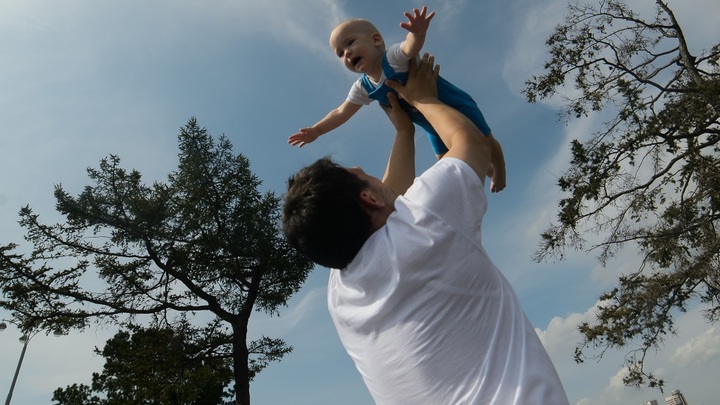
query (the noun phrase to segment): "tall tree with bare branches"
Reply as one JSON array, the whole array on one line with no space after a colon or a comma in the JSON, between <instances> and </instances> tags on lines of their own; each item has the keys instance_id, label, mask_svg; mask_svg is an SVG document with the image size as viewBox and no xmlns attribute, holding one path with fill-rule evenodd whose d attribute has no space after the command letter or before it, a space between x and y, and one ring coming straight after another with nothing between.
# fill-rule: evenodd
<instances>
[{"instance_id":1,"label":"tall tree with bare branches","mask_svg":"<svg viewBox=\"0 0 720 405\"><path fill-rule=\"evenodd\" d=\"M557 220L542 233L542 241L535 256L538 261L563 258L567 249L594 250L603 266L623 247L630 245L639 251L639 264L636 270L620 277L616 286L600 296L601 305L596 318L579 326L583 339L576 348L575 359L580 363L589 356L600 357L610 348L626 348L627 386L662 386L663 381L644 367L647 351L659 348L664 339L675 332L673 314L698 303L705 306L707 319L716 323L720 317L720 237L718 233L720 213L720 43L707 50L694 49L669 5L661 0L655 0L655 14L646 16L635 12L620 0L601 0L574 4L546 42L550 54L542 75L527 80L524 93L530 102L557 96L564 100L564 114L567 119L580 119L597 110L609 118L601 129L572 141L570 166L559 179L558 185L565 194L560 201Z\"/></svg>"}]
</instances>

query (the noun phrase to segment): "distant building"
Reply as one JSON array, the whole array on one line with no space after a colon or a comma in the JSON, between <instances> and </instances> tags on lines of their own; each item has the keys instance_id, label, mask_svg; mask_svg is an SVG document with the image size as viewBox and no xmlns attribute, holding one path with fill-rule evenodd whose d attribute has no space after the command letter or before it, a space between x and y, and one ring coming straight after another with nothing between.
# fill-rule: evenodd
<instances>
[{"instance_id":1,"label":"distant building","mask_svg":"<svg viewBox=\"0 0 720 405\"><path fill-rule=\"evenodd\" d=\"M659 405L658 401L656 400L649 400L651 401L647 401L644 405Z\"/></svg>"},{"instance_id":2,"label":"distant building","mask_svg":"<svg viewBox=\"0 0 720 405\"><path fill-rule=\"evenodd\" d=\"M688 403L685 398L683 394L679 391L681 390L676 389L671 392L671 395L665 398L667 405L688 405Z\"/></svg>"}]
</instances>

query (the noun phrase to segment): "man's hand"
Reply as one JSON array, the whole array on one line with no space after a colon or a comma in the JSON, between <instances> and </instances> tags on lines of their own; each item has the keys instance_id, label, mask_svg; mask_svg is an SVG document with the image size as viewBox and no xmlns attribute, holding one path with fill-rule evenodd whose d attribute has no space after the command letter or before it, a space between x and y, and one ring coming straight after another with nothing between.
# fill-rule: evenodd
<instances>
[{"instance_id":1,"label":"man's hand","mask_svg":"<svg viewBox=\"0 0 720 405\"><path fill-rule=\"evenodd\" d=\"M437 78L439 74L439 66L434 66L434 58L426 53L417 65L410 63L409 76L407 82L404 86L396 82L389 81L385 83L396 91L422 113L438 134L443 142L449 149L443 158L454 158L462 160L474 170L483 183L490 165L491 151L490 143L476 126L468 118L458 111L441 102L437 97Z\"/></svg>"},{"instance_id":2,"label":"man's hand","mask_svg":"<svg viewBox=\"0 0 720 405\"><path fill-rule=\"evenodd\" d=\"M434 57L425 53L419 62L411 60L409 64L409 74L407 82L404 86L398 82L389 80L385 83L397 92L406 100L414 106L424 99L427 100L433 100L437 99L437 79L439 76L440 65L434 65Z\"/></svg>"},{"instance_id":3,"label":"man's hand","mask_svg":"<svg viewBox=\"0 0 720 405\"><path fill-rule=\"evenodd\" d=\"M429 14L427 14L427 7L423 6L421 10L415 9L413 11L413 15L409 12L405 12L404 14L409 21L400 23L400 27L401 27L414 34L420 35L424 35L427 31L431 20L434 16L436 12L432 12Z\"/></svg>"}]
</instances>

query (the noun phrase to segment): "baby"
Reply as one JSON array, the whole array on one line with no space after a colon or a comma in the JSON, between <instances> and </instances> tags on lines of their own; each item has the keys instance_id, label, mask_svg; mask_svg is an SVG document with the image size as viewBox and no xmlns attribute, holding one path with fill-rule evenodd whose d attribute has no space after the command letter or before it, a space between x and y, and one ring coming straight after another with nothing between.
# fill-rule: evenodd
<instances>
[{"instance_id":1,"label":"baby","mask_svg":"<svg viewBox=\"0 0 720 405\"><path fill-rule=\"evenodd\" d=\"M427 8L423 6L422 10L414 9L412 14L408 12L404 13L408 21L399 25L408 31L405 41L386 48L382 35L371 22L361 19L353 19L342 22L332 31L329 42L331 47L347 69L363 75L353 85L346 100L311 127L304 128L289 137L288 144L301 147L315 140L320 136L337 128L346 122L363 106L376 100L385 106L389 105L387 94L392 89L384 83L387 79L405 83L409 61L417 57L424 44L429 24L435 13L427 13ZM505 164L502 150L499 143L494 137L477 105L469 95L441 77L438 80L438 99L460 111L470 119L490 141L492 148L491 167L487 174L491 179L490 192L498 192L505 188L506 182ZM448 150L427 120L403 100L399 101L410 116L412 121L426 130L435 153L438 158L442 157Z\"/></svg>"}]
</instances>

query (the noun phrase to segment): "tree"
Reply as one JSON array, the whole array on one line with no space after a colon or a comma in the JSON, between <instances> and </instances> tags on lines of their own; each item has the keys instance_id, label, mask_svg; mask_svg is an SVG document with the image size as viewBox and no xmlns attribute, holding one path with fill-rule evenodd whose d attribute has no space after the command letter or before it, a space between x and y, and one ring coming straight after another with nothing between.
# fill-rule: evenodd
<instances>
[{"instance_id":1,"label":"tree","mask_svg":"<svg viewBox=\"0 0 720 405\"><path fill-rule=\"evenodd\" d=\"M313 265L288 246L279 228L279 199L271 192L261 193L258 189L261 183L250 170L248 160L241 155L234 155L229 141L222 135L218 143L192 118L181 130L179 137L179 165L165 183L143 184L140 172L121 169L119 157L112 155L100 162L99 168L88 168L88 174L93 183L74 198L60 184L55 188L56 209L65 219L64 223L44 225L28 205L20 210L20 223L27 231L25 238L33 247L29 254L16 253L17 244L0 245L0 287L3 293L0 307L9 309L26 329L57 330L82 329L93 323L129 324L141 316L155 328L183 326L189 335L200 337L205 358L231 358L237 404L250 404L249 381L271 361L280 359L292 349L283 340L264 337L248 342L248 321L254 309L274 315L300 287ZM183 313L192 318L194 326L185 325Z\"/></svg>"},{"instance_id":2,"label":"tree","mask_svg":"<svg viewBox=\"0 0 720 405\"><path fill-rule=\"evenodd\" d=\"M720 123L719 119L720 97L720 45L716 44L708 51L694 52L672 10L662 0L655 0L656 13L646 18L633 11L620 0L603 0L572 5L563 23L557 26L546 42L550 55L543 74L526 82L524 93L530 103L558 95L564 100L564 116L580 118L595 110L611 117L599 131L571 144L572 161L557 183L566 195L560 200L557 221L544 231L535 259L563 258L568 248L596 252L602 266L624 246L637 246L640 256L638 270L621 276L616 287L602 294L597 319L578 326L583 338L576 348L575 360L582 363L591 348L599 351L598 359L610 348L627 348L625 385L662 387L662 381L643 367L648 349L658 349L668 334L674 334L673 313L698 303L704 306L707 319L716 323L720 316L720 239L718 235L720 212Z\"/></svg>"},{"instance_id":3,"label":"tree","mask_svg":"<svg viewBox=\"0 0 720 405\"><path fill-rule=\"evenodd\" d=\"M173 404L214 405L220 404L231 395L224 390L233 378L228 358L215 358L200 355L204 350L203 337L196 333L192 336L186 333L192 330L186 322L181 329L165 328L144 328L131 324L128 329L119 332L107 342L102 350L95 349L96 354L103 356L106 360L102 373L93 373L91 387L81 384L74 384L63 389L58 387L52 399L59 405L83 405L87 404L108 405L143 404ZM104 399L91 393L104 394Z\"/></svg>"},{"instance_id":4,"label":"tree","mask_svg":"<svg viewBox=\"0 0 720 405\"><path fill-rule=\"evenodd\" d=\"M99 396L93 395L90 387L84 384L73 384L65 389L59 389L55 391L52 400L59 405L107 405Z\"/></svg>"}]
</instances>

